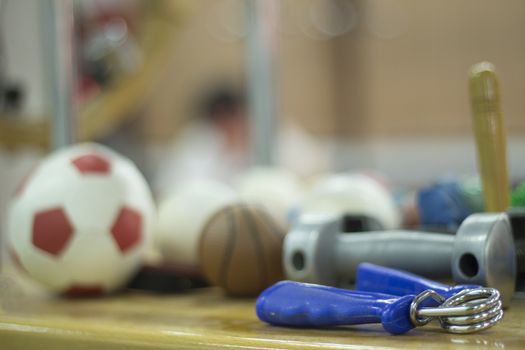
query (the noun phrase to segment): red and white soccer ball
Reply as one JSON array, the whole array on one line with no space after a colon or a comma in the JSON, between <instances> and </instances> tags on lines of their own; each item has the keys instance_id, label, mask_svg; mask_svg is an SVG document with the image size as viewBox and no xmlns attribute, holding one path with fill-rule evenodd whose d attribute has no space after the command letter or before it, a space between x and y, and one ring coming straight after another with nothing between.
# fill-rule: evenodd
<instances>
[{"instance_id":1,"label":"red and white soccer ball","mask_svg":"<svg viewBox=\"0 0 525 350\"><path fill-rule=\"evenodd\" d=\"M154 205L150 191L143 177L132 162L103 146L95 144L80 144L53 153L40 164L20 188L10 206L8 221L8 236L12 253L29 275L53 291L70 295L94 295L107 293L123 286L139 267L150 240L154 216Z\"/></svg>"}]
</instances>

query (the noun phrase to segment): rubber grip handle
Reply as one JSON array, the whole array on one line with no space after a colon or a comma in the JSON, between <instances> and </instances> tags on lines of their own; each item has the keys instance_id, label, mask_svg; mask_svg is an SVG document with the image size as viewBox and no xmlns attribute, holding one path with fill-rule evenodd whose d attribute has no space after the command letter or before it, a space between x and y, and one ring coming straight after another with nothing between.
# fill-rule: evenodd
<instances>
[{"instance_id":1,"label":"rubber grip handle","mask_svg":"<svg viewBox=\"0 0 525 350\"><path fill-rule=\"evenodd\" d=\"M357 268L355 289L358 291L379 292L398 296L409 295L417 295L429 289L434 291L447 299L462 290L466 289L479 288L479 285L463 285L451 286L430 280L408 272L372 264L368 263L360 263ZM436 304L432 305L422 304L425 306L434 306L438 304L430 298L426 302Z\"/></svg>"},{"instance_id":2,"label":"rubber grip handle","mask_svg":"<svg viewBox=\"0 0 525 350\"><path fill-rule=\"evenodd\" d=\"M270 287L261 293L256 303L256 312L259 319L272 325L298 327L323 327L372 323L381 323L385 330L393 334L402 334L415 327L410 321L409 312L410 305L414 298L414 295L401 297L377 293L354 291L312 284L289 281L282 281Z\"/></svg>"}]
</instances>

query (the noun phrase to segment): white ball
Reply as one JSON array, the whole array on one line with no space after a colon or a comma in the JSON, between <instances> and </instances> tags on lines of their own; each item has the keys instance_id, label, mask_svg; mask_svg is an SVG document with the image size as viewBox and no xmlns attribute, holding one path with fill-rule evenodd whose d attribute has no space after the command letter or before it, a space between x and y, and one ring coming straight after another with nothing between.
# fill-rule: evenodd
<instances>
[{"instance_id":1,"label":"white ball","mask_svg":"<svg viewBox=\"0 0 525 350\"><path fill-rule=\"evenodd\" d=\"M293 173L283 168L273 167L256 167L249 170L237 178L236 183L236 187L242 199L248 202L261 205L281 224L287 226L289 221L289 215L294 206L299 203L304 193L303 185L299 178Z\"/></svg>"},{"instance_id":2,"label":"white ball","mask_svg":"<svg viewBox=\"0 0 525 350\"><path fill-rule=\"evenodd\" d=\"M375 179L363 174L356 173L352 174L341 174L330 175L319 180L310 193L300 205L300 214L321 214L338 215L347 214L364 215L377 219L380 224L386 229L391 229L398 228L401 221L401 217L398 209L389 191Z\"/></svg>"},{"instance_id":3,"label":"white ball","mask_svg":"<svg viewBox=\"0 0 525 350\"><path fill-rule=\"evenodd\" d=\"M198 273L199 266L198 251L198 243L205 224L214 213L226 205L235 201L237 197L235 191L226 185L210 179L197 179L181 183L168 195L160 202L159 206L156 235L157 244L165 262L175 265L179 269L188 273Z\"/></svg>"},{"instance_id":4,"label":"white ball","mask_svg":"<svg viewBox=\"0 0 525 350\"><path fill-rule=\"evenodd\" d=\"M150 240L154 217L154 205L150 191L143 177L132 162L103 146L95 144L79 144L56 152L45 158L30 176L10 204L8 220L8 237L13 252L29 275L52 291L73 295L86 294L92 295L106 293L123 286L139 267Z\"/></svg>"}]
</instances>

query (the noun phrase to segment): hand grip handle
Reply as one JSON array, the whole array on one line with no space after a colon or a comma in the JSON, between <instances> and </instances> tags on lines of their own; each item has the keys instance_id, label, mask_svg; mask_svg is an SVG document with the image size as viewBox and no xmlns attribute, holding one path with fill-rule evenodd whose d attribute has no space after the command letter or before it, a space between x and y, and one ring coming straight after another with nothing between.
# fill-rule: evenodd
<instances>
[{"instance_id":1,"label":"hand grip handle","mask_svg":"<svg viewBox=\"0 0 525 350\"><path fill-rule=\"evenodd\" d=\"M433 281L408 272L403 271L367 263L360 263L357 268L355 289L358 291L377 292L400 296L407 295L417 295L429 289L434 291L446 298L446 299L465 289L478 288L481 286L475 285L463 285L451 286ZM426 306L434 306L438 304L433 299L429 298L427 302L435 305L423 305Z\"/></svg>"},{"instance_id":2,"label":"hand grip handle","mask_svg":"<svg viewBox=\"0 0 525 350\"><path fill-rule=\"evenodd\" d=\"M282 281L270 287L261 293L256 303L256 314L263 321L274 325L298 327L322 327L370 323L377 323L381 322L385 330L393 334L404 333L415 327L410 321L409 312L410 305L414 298L413 295L401 297L401 298L385 294L345 290L331 287L288 281Z\"/></svg>"}]
</instances>

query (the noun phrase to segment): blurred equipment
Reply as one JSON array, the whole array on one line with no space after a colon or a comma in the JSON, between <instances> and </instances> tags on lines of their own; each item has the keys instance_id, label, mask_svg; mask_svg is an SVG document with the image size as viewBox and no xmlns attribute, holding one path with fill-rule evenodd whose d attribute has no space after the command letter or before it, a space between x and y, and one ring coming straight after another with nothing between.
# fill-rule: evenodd
<instances>
[{"instance_id":1,"label":"blurred equipment","mask_svg":"<svg viewBox=\"0 0 525 350\"><path fill-rule=\"evenodd\" d=\"M516 279L516 290L521 291L525 291L525 207L518 207L514 208L511 208L507 211L511 224L515 243L516 255L517 272Z\"/></svg>"},{"instance_id":2,"label":"blurred equipment","mask_svg":"<svg viewBox=\"0 0 525 350\"><path fill-rule=\"evenodd\" d=\"M76 64L74 56L75 48L74 19L73 2L67 2L55 0L47 0L48 20L47 22L50 26L48 39L49 41L48 49L49 61L51 65L50 83L51 87L51 115L53 118L50 139L51 137L53 149L58 149L69 145L75 141L77 137L74 131L75 129L76 112L73 99L73 92L75 91L76 71Z\"/></svg>"},{"instance_id":3,"label":"blurred equipment","mask_svg":"<svg viewBox=\"0 0 525 350\"><path fill-rule=\"evenodd\" d=\"M265 210L255 205L237 204L227 206L213 216L207 223L201 236L199 251L199 257L203 273L210 282L223 288L228 295L235 296L254 296L267 287L283 278L282 263L282 246L284 235L284 231Z\"/></svg>"},{"instance_id":4,"label":"blurred equipment","mask_svg":"<svg viewBox=\"0 0 525 350\"><path fill-rule=\"evenodd\" d=\"M513 207L525 207L525 182L523 182L512 192L511 201Z\"/></svg>"},{"instance_id":5,"label":"blurred equipment","mask_svg":"<svg viewBox=\"0 0 525 350\"><path fill-rule=\"evenodd\" d=\"M156 242L163 258L163 262L171 266L182 275L200 275L200 270L198 254L198 243L205 224L215 212L232 202L237 198L235 191L222 183L209 179L198 179L191 181L181 182L173 191L162 200L159 205L156 235Z\"/></svg>"},{"instance_id":6,"label":"blurred equipment","mask_svg":"<svg viewBox=\"0 0 525 350\"><path fill-rule=\"evenodd\" d=\"M1 101L0 102L1 107L3 112L19 112L22 106L24 98L24 92L23 87L15 83L9 83L8 81L7 85L2 84L2 90L0 93L4 96L0 96Z\"/></svg>"},{"instance_id":7,"label":"blurred equipment","mask_svg":"<svg viewBox=\"0 0 525 350\"><path fill-rule=\"evenodd\" d=\"M139 271L126 286L126 288L166 294L181 292L196 288L201 288L209 286L203 278L190 276L182 276L178 271L174 271L170 266L159 266L143 265Z\"/></svg>"},{"instance_id":8,"label":"blurred equipment","mask_svg":"<svg viewBox=\"0 0 525 350\"><path fill-rule=\"evenodd\" d=\"M97 295L116 290L124 285L140 266L150 240L154 217L154 206L150 191L143 177L131 161L102 146L95 144L80 144L53 153L42 162L21 187L11 204L8 220L8 237L13 253L30 276L54 292L73 296L84 295Z\"/></svg>"},{"instance_id":9,"label":"blurred equipment","mask_svg":"<svg viewBox=\"0 0 525 350\"><path fill-rule=\"evenodd\" d=\"M457 182L450 182L446 183L440 183L418 190L417 199L420 217L420 223L424 228L431 227L442 227L448 230L455 230L461 223L471 212L468 208L460 192Z\"/></svg>"},{"instance_id":10,"label":"blurred equipment","mask_svg":"<svg viewBox=\"0 0 525 350\"><path fill-rule=\"evenodd\" d=\"M359 263L366 262L401 269L432 278L444 278L452 276L456 282L496 287L501 291L503 300L506 305L514 293L517 272L516 254L511 225L505 213L478 213L470 216L462 223L456 235L397 230L373 232L356 232L361 230L351 216L303 216L301 220L285 237L283 255L285 271L288 278L300 281L346 287L355 280L356 267Z\"/></svg>"},{"instance_id":11,"label":"blurred equipment","mask_svg":"<svg viewBox=\"0 0 525 350\"><path fill-rule=\"evenodd\" d=\"M431 290L427 290L417 295L407 295L398 297L387 294L339 289L325 286L287 281L282 281L267 289L260 295L256 303L256 312L260 320L275 325L311 328L374 323L381 323L384 329L392 334L403 334L416 327L425 325L435 318L439 320L442 328L451 333L472 333L490 328L501 321L503 314L499 291L493 288L479 288L462 290L448 299ZM439 306L431 306L424 304L430 299L436 300Z\"/></svg>"},{"instance_id":12,"label":"blurred equipment","mask_svg":"<svg viewBox=\"0 0 525 350\"><path fill-rule=\"evenodd\" d=\"M457 179L441 181L433 185L420 189L417 194L417 202L420 219L420 224L426 229L431 229L435 228L439 229L455 231L463 221L470 214L483 211L483 194L480 181L477 177L469 177L462 179Z\"/></svg>"},{"instance_id":13,"label":"blurred equipment","mask_svg":"<svg viewBox=\"0 0 525 350\"><path fill-rule=\"evenodd\" d=\"M256 167L250 169L239 176L236 182L236 187L242 199L250 203L261 205L284 227L289 225L289 214L292 208L299 202L303 195L303 187L299 178L293 173L283 168L271 167Z\"/></svg>"},{"instance_id":14,"label":"blurred equipment","mask_svg":"<svg viewBox=\"0 0 525 350\"><path fill-rule=\"evenodd\" d=\"M312 190L299 205L299 209L298 218L303 215L314 214L326 214L362 216L374 221L379 225L376 229L394 229L399 227L401 222L401 215L390 193L384 185L374 178L368 175L357 173L352 173L348 174L342 173L341 174L329 175L323 178L316 184Z\"/></svg>"},{"instance_id":15,"label":"blurred equipment","mask_svg":"<svg viewBox=\"0 0 525 350\"><path fill-rule=\"evenodd\" d=\"M510 202L507 164L506 135L503 115L501 111L499 83L493 65L488 62L481 62L472 67L470 73L470 94L474 128L478 158L478 165L482 179L485 204L485 210L489 212L501 212L508 209Z\"/></svg>"},{"instance_id":16,"label":"blurred equipment","mask_svg":"<svg viewBox=\"0 0 525 350\"><path fill-rule=\"evenodd\" d=\"M396 200L400 209L401 215L401 222L400 226L404 228L411 228L420 227L420 216L419 209L417 201L417 191L410 189L400 189L396 194Z\"/></svg>"},{"instance_id":17,"label":"blurred equipment","mask_svg":"<svg viewBox=\"0 0 525 350\"><path fill-rule=\"evenodd\" d=\"M275 130L277 102L275 94L276 89L275 78L275 65L277 49L278 2L274 0L247 0L246 5L246 17L248 32L246 44L247 54L249 105L250 125L250 137L252 144L253 159L257 165L270 165L274 163L271 145L275 145Z\"/></svg>"},{"instance_id":18,"label":"blurred equipment","mask_svg":"<svg viewBox=\"0 0 525 350\"><path fill-rule=\"evenodd\" d=\"M80 7L78 23L80 60L83 80L89 79L93 80L102 87L109 85L116 77L129 75L137 71L143 61L142 53L135 39L136 33L132 32L133 26L137 26L137 16L132 13L137 10L135 4L121 2L108 5L103 2L96 2L88 4L83 3Z\"/></svg>"}]
</instances>

